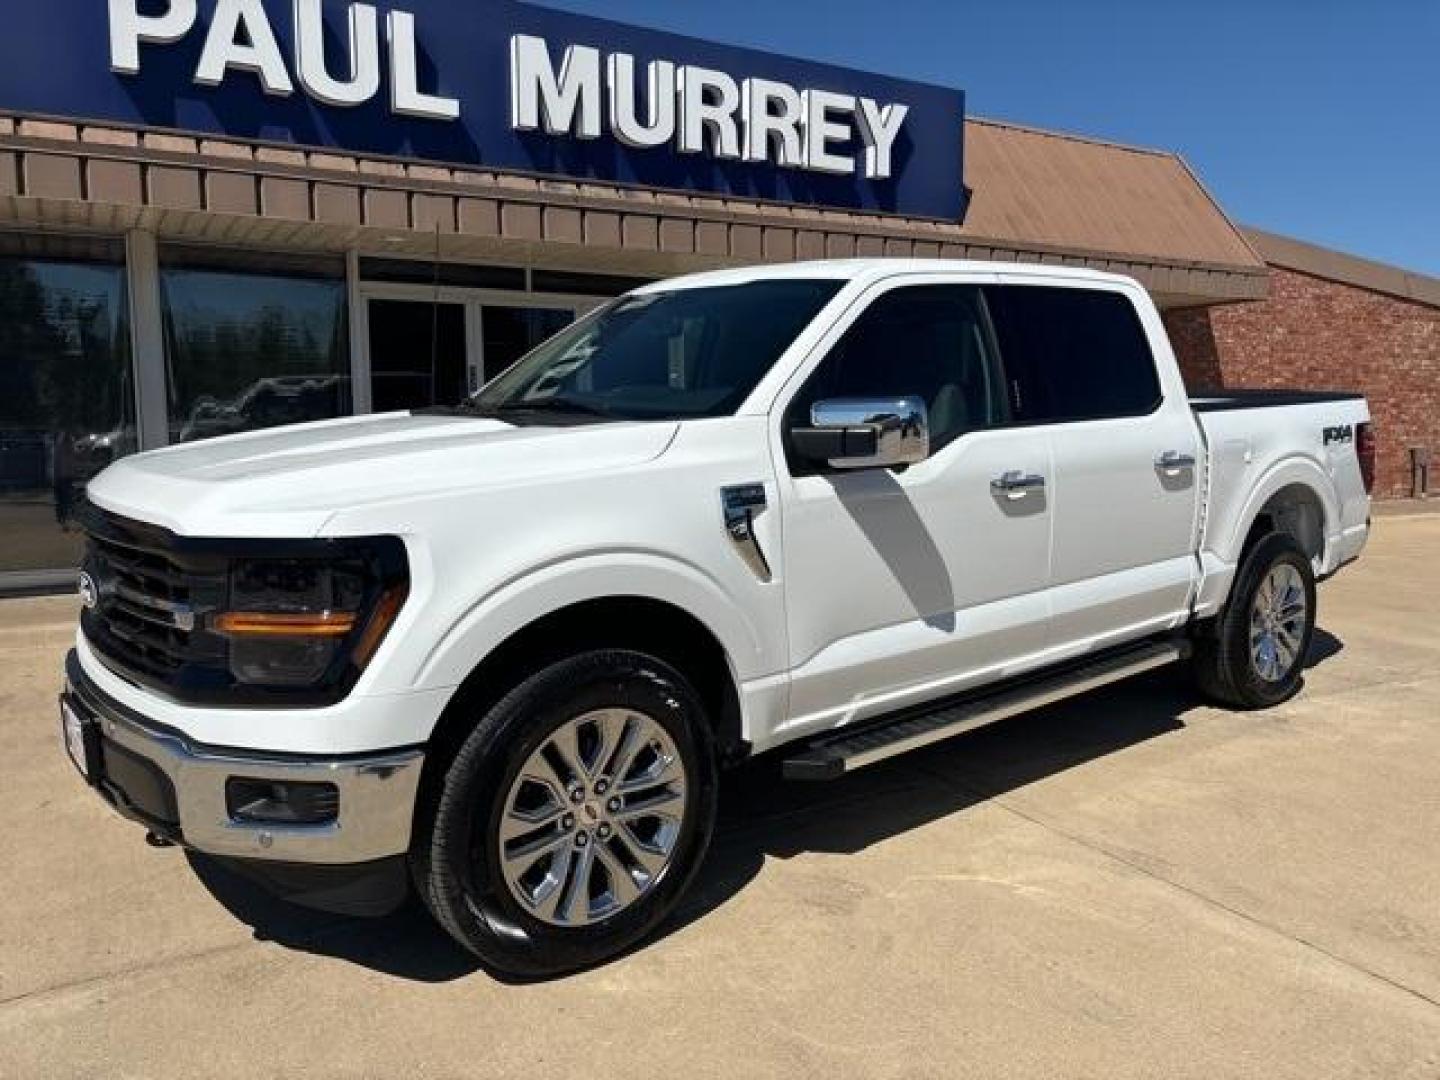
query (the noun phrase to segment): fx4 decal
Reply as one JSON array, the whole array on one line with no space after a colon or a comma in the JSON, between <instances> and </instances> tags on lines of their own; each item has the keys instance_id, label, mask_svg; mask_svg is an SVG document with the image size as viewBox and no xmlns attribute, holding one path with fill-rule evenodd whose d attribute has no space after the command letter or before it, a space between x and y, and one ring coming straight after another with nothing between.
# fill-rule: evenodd
<instances>
[{"instance_id":1,"label":"fx4 decal","mask_svg":"<svg viewBox=\"0 0 1440 1080\"><path fill-rule=\"evenodd\" d=\"M1343 444L1354 442L1354 429L1352 425L1339 425L1325 428L1323 434L1324 445Z\"/></svg>"}]
</instances>

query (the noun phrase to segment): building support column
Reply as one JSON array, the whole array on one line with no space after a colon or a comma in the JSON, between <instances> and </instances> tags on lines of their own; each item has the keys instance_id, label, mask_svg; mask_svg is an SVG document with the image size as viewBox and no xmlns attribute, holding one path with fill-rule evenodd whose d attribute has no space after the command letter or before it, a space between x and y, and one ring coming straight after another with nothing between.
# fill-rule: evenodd
<instances>
[{"instance_id":1,"label":"building support column","mask_svg":"<svg viewBox=\"0 0 1440 1080\"><path fill-rule=\"evenodd\" d=\"M166 363L158 261L158 244L154 233L134 229L126 234L126 253L129 283L131 342L135 382L139 448L143 450L159 449L170 443Z\"/></svg>"},{"instance_id":2,"label":"building support column","mask_svg":"<svg viewBox=\"0 0 1440 1080\"><path fill-rule=\"evenodd\" d=\"M354 415L367 415L373 411L372 385L368 336L368 313L365 308L366 301L361 291L360 260L358 252L352 248L346 255L347 305L350 353L351 389L351 410Z\"/></svg>"}]
</instances>

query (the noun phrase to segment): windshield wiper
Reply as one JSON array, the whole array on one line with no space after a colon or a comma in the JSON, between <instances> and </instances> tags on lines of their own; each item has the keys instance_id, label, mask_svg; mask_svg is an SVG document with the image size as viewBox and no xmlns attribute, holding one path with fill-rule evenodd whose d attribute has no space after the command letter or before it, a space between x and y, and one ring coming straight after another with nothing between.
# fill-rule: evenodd
<instances>
[{"instance_id":1,"label":"windshield wiper","mask_svg":"<svg viewBox=\"0 0 1440 1080\"><path fill-rule=\"evenodd\" d=\"M518 413L559 413L610 419L617 419L614 415L600 406L589 404L575 399L559 397L534 401L512 400L503 402L493 407L493 413L500 415Z\"/></svg>"},{"instance_id":2,"label":"windshield wiper","mask_svg":"<svg viewBox=\"0 0 1440 1080\"><path fill-rule=\"evenodd\" d=\"M512 400L493 405L481 405L474 399L466 398L457 406L432 407L412 410L412 415L423 416L464 417L503 420L513 425L526 426L545 426L544 418L564 417L572 424L593 420L616 421L622 419L598 406L566 398L529 402Z\"/></svg>"}]
</instances>

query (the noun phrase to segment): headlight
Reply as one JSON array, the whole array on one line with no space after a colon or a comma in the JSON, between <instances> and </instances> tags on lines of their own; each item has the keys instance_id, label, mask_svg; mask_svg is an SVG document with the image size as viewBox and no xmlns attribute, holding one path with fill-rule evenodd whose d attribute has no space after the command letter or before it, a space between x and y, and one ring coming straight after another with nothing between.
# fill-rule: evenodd
<instances>
[{"instance_id":1,"label":"headlight","mask_svg":"<svg viewBox=\"0 0 1440 1080\"><path fill-rule=\"evenodd\" d=\"M229 669L239 684L283 690L307 689L353 682L369 663L395 619L409 591L401 542L380 540L357 546L339 541L333 555L311 558L242 558L230 563L228 608L212 617L212 629L229 639Z\"/></svg>"}]
</instances>

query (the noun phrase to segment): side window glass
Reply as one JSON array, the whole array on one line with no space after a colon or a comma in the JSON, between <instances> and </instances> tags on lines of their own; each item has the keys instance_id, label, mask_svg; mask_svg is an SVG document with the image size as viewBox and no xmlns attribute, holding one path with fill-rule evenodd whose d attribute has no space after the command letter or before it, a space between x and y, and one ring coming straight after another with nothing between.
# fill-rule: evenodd
<instances>
[{"instance_id":1,"label":"side window glass","mask_svg":"<svg viewBox=\"0 0 1440 1080\"><path fill-rule=\"evenodd\" d=\"M879 297L856 319L797 396L789 411L790 425L807 425L813 403L825 399L916 396L924 400L929 412L932 448L938 449L965 432L1007 423L1004 383L995 364L984 304L978 287L937 285L897 288Z\"/></svg>"},{"instance_id":2,"label":"side window glass","mask_svg":"<svg viewBox=\"0 0 1440 1080\"><path fill-rule=\"evenodd\" d=\"M1007 396L1014 419L1020 423L1059 422L1146 415L1160 405L1161 390L1152 353L1134 304L1121 293L1071 288L1011 285L987 288L986 292L1007 377Z\"/></svg>"}]
</instances>

